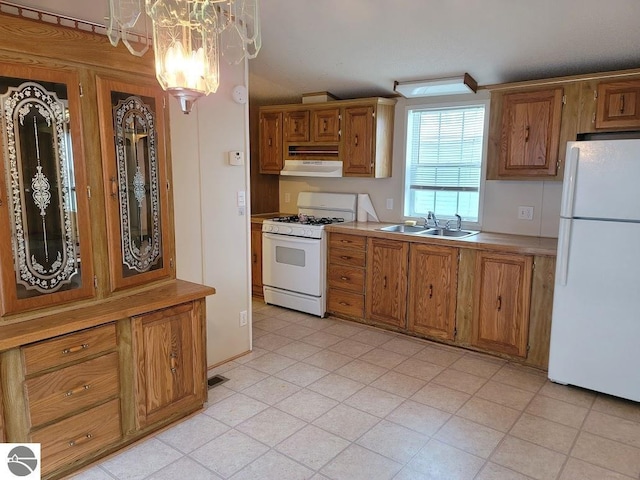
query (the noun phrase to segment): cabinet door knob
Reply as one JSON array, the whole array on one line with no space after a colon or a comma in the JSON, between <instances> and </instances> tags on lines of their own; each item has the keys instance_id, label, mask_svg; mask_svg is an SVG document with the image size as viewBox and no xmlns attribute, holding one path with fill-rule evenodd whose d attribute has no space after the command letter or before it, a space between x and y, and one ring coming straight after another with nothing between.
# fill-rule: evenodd
<instances>
[{"instance_id":1,"label":"cabinet door knob","mask_svg":"<svg viewBox=\"0 0 640 480\"><path fill-rule=\"evenodd\" d=\"M358 135L355 135L354 139L354 143L357 148L358 145Z\"/></svg>"},{"instance_id":2,"label":"cabinet door knob","mask_svg":"<svg viewBox=\"0 0 640 480\"><path fill-rule=\"evenodd\" d=\"M619 113L622 114L624 113L625 99L625 97L623 93L620 97L620 109Z\"/></svg>"},{"instance_id":3,"label":"cabinet door knob","mask_svg":"<svg viewBox=\"0 0 640 480\"><path fill-rule=\"evenodd\" d=\"M528 126L526 126L525 129L525 139L524 137L525 142L528 142L529 138L530 131L530 127Z\"/></svg>"},{"instance_id":4,"label":"cabinet door knob","mask_svg":"<svg viewBox=\"0 0 640 480\"><path fill-rule=\"evenodd\" d=\"M431 283L429 286L429 298L430 300L433 296L433 286Z\"/></svg>"},{"instance_id":5,"label":"cabinet door knob","mask_svg":"<svg viewBox=\"0 0 640 480\"><path fill-rule=\"evenodd\" d=\"M501 311L502 303L502 299L500 295L497 298L497 310L498 312Z\"/></svg>"},{"instance_id":6,"label":"cabinet door knob","mask_svg":"<svg viewBox=\"0 0 640 480\"><path fill-rule=\"evenodd\" d=\"M387 276L385 276L387 275L383 276L383 288L387 289Z\"/></svg>"},{"instance_id":7,"label":"cabinet door knob","mask_svg":"<svg viewBox=\"0 0 640 480\"><path fill-rule=\"evenodd\" d=\"M110 177L111 188L111 192L110 194L112 198L117 198L118 194L118 185L117 180L115 176Z\"/></svg>"}]
</instances>

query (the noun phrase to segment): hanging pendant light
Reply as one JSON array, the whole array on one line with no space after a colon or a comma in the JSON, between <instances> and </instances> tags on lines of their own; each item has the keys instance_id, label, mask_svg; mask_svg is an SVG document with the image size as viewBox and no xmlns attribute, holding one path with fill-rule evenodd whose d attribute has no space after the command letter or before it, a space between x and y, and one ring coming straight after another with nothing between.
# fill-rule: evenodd
<instances>
[{"instance_id":1,"label":"hanging pendant light","mask_svg":"<svg viewBox=\"0 0 640 480\"><path fill-rule=\"evenodd\" d=\"M161 87L180 100L182 112L189 113L196 99L216 91L219 85L219 59L221 54L229 64L238 64L245 58L255 58L261 47L261 38L258 14L258 0L145 0L145 11L140 13L151 18L152 25L156 75ZM127 31L132 29L137 20L136 9L140 10L142 0L110 0L111 24L117 27L108 29L112 44L117 44L119 33L124 39Z\"/></svg>"}]
</instances>

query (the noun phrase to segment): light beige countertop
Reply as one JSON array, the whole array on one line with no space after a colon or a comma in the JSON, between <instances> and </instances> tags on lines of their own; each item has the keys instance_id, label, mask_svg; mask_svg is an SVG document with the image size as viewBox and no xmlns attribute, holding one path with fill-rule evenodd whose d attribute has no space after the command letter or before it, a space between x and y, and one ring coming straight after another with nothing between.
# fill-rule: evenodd
<instances>
[{"instance_id":1,"label":"light beige countertop","mask_svg":"<svg viewBox=\"0 0 640 480\"><path fill-rule=\"evenodd\" d=\"M459 239L433 237L429 236L391 232L386 232L378 230L382 227L395 224L389 223L359 222L328 225L325 230L331 232L362 235L388 239L408 241L418 243L453 246L453 247L487 250L493 250L502 252L546 256L556 256L557 246L557 239L553 238L506 234L500 233L481 232L475 235Z\"/></svg>"}]
</instances>

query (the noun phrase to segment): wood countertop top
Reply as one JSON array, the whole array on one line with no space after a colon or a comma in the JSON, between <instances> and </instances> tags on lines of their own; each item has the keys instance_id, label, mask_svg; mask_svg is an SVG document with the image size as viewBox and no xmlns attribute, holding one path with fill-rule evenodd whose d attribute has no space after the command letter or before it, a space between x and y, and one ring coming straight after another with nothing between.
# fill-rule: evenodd
<instances>
[{"instance_id":1,"label":"wood countertop top","mask_svg":"<svg viewBox=\"0 0 640 480\"><path fill-rule=\"evenodd\" d=\"M547 256L556 256L557 248L557 239L553 238L506 234L500 233L481 232L475 235L460 239L444 238L420 235L380 231L379 228L396 224L390 223L356 222L341 224L335 224L325 227L328 232L359 234L374 237L438 245L456 246L462 248L500 251L501 252Z\"/></svg>"},{"instance_id":2,"label":"wood countertop top","mask_svg":"<svg viewBox=\"0 0 640 480\"><path fill-rule=\"evenodd\" d=\"M55 313L45 314L40 317L0 326L0 351L6 350L30 343L96 326L124 318L134 316L186 302L196 300L215 293L214 288L181 280L173 280L166 283L146 289L130 293L117 294L107 299L91 304L59 311Z\"/></svg>"}]
</instances>

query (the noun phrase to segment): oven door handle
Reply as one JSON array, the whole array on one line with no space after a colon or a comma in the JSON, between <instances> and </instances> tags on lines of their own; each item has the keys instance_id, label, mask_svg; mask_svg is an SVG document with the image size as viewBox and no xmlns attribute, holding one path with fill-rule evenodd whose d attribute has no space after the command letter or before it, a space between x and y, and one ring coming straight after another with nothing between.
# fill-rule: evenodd
<instances>
[{"instance_id":1,"label":"oven door handle","mask_svg":"<svg viewBox=\"0 0 640 480\"><path fill-rule=\"evenodd\" d=\"M311 238L299 237L290 235L282 234L275 234L271 233L263 232L263 238L266 239L277 241L301 244L316 244L321 240L316 238Z\"/></svg>"}]
</instances>

